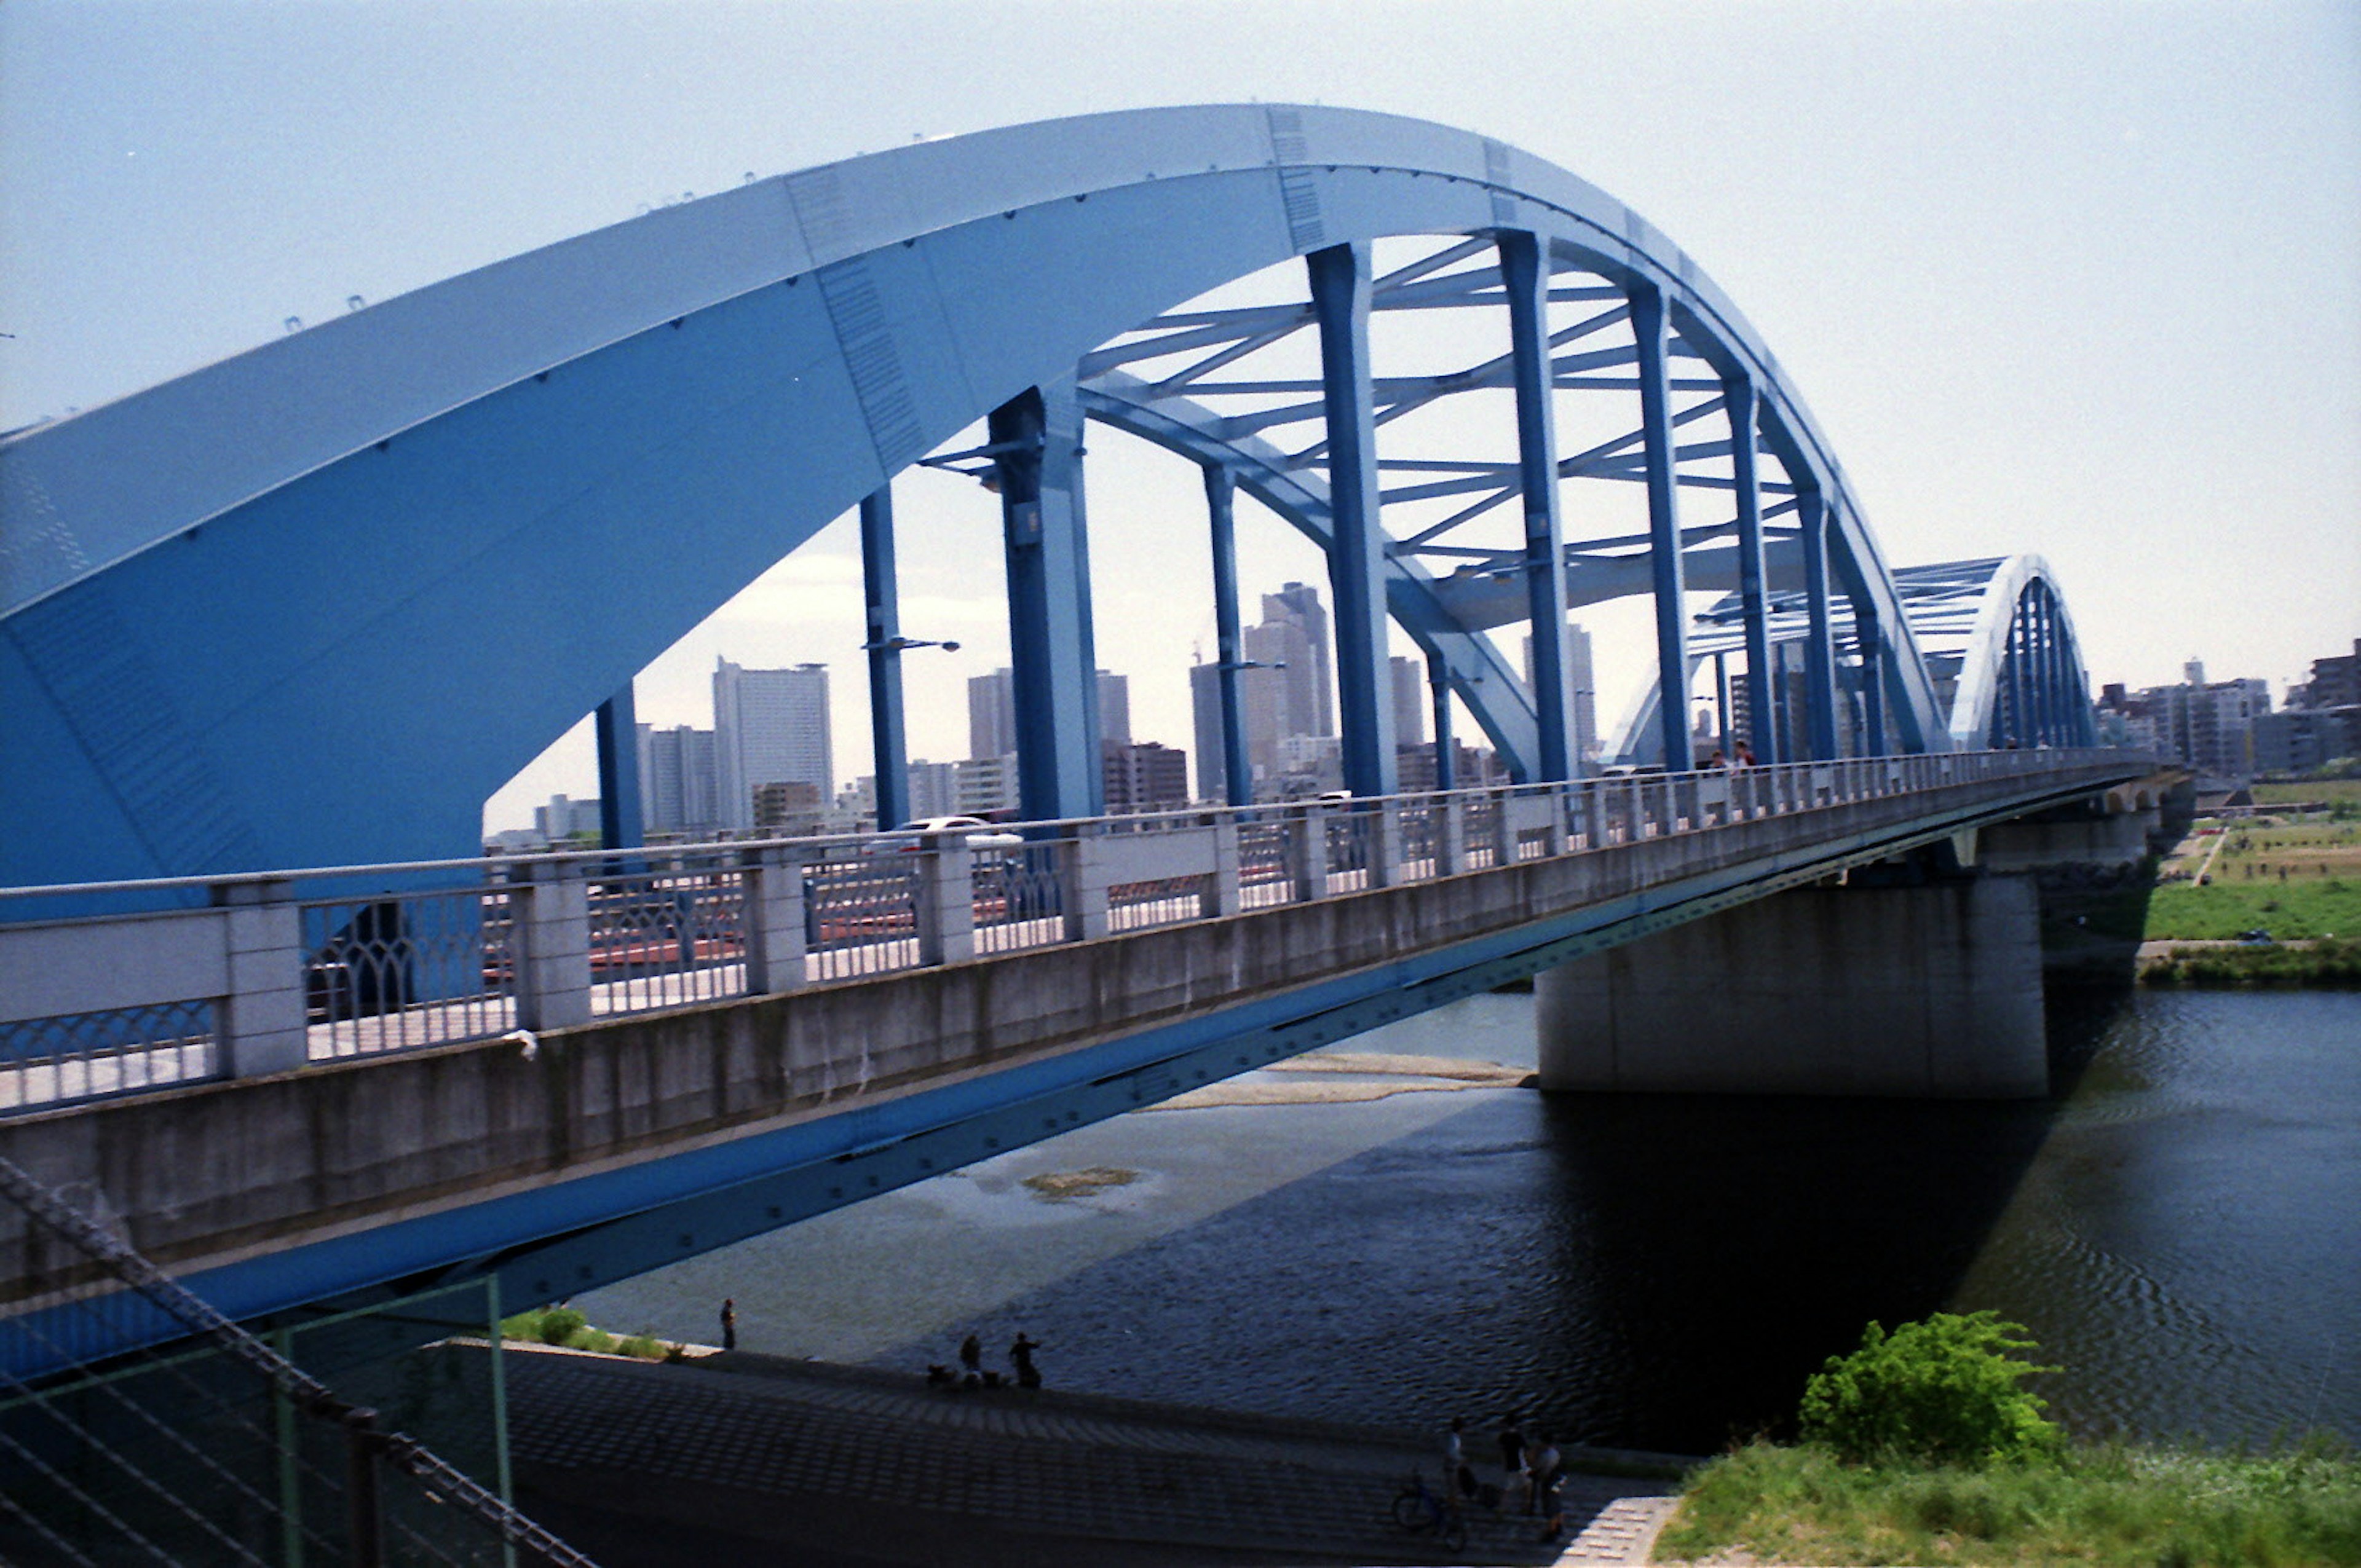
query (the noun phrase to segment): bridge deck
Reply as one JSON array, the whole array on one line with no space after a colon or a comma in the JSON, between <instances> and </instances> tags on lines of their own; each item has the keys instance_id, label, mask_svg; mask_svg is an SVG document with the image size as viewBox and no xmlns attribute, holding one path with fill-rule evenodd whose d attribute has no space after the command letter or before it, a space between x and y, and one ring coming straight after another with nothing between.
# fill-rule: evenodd
<instances>
[{"instance_id":1,"label":"bridge deck","mask_svg":"<svg viewBox=\"0 0 2361 1568\"><path fill-rule=\"evenodd\" d=\"M285 1072L56 1107L0 1120L0 1150L52 1186L93 1182L144 1252L196 1274L224 1310L239 1316L446 1271L497 1269L521 1299L546 1299L712 1247L1330 1041L1586 954L1990 821L2095 794L2147 769L2143 759L2060 755L1948 784L1749 817L1471 871L829 983L544 1030L530 1048L496 1039L347 1058ZM0 1234L0 1288L28 1303L51 1284L21 1234Z\"/></svg>"}]
</instances>

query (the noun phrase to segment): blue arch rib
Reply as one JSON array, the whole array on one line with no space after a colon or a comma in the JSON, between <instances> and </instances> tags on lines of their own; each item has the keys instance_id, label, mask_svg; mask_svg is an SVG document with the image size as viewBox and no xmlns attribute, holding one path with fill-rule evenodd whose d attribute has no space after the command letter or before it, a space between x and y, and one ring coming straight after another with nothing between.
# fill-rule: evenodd
<instances>
[{"instance_id":1,"label":"blue arch rib","mask_svg":"<svg viewBox=\"0 0 2361 1568\"><path fill-rule=\"evenodd\" d=\"M1544 236L1557 262L1663 289L1679 331L1723 373L1756 380L1767 444L1831 499L1836 556L1896 631L1905 744L1946 743L1932 689L1839 465L1752 329L1690 260L1636 214L1574 176L1488 138L1422 122L1341 110L1236 105L1133 112L1014 127L804 170L578 237L343 317L0 444L0 811L16 827L0 845L0 881L16 884L443 855L473 846L484 797L728 597L925 451L1023 389L1069 374L1083 354L1180 302L1277 262L1345 240L1526 227Z\"/></svg>"}]
</instances>

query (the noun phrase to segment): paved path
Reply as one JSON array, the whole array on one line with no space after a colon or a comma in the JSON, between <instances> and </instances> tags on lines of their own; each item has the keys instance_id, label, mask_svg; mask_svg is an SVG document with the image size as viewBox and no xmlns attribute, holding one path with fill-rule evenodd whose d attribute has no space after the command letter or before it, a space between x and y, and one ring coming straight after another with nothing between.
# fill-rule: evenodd
<instances>
[{"instance_id":1,"label":"paved path","mask_svg":"<svg viewBox=\"0 0 2361 1568\"><path fill-rule=\"evenodd\" d=\"M677 1563L794 1561L799 1563L1600 1563L1642 1562L1669 1507L1670 1482L1576 1474L1565 1487L1571 1541L1542 1543L1533 1519L1473 1508L1463 1550L1395 1530L1388 1515L1397 1488L1415 1466L1439 1476L1432 1444L1413 1433L1288 1420L1048 1390L928 1388L917 1377L733 1353L677 1365L525 1349L506 1354L512 1446L527 1508L613 1568Z\"/></svg>"}]
</instances>

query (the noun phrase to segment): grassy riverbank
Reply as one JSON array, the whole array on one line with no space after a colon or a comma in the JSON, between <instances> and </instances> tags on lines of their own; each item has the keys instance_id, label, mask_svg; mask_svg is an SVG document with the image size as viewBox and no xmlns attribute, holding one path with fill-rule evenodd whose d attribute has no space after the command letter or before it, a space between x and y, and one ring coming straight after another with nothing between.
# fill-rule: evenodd
<instances>
[{"instance_id":1,"label":"grassy riverbank","mask_svg":"<svg viewBox=\"0 0 2361 1568\"><path fill-rule=\"evenodd\" d=\"M2185 883L2161 885L2153 892L2147 909L2147 939L2195 940L2233 938L2249 928L2268 929L2279 939L2361 936L2361 877L2334 877L2301 883L2229 883L2217 879L2207 886Z\"/></svg>"},{"instance_id":2,"label":"grassy riverbank","mask_svg":"<svg viewBox=\"0 0 2361 1568\"><path fill-rule=\"evenodd\" d=\"M588 1323L581 1312L566 1306L531 1310L502 1321L500 1331L503 1338L609 1354L653 1360L679 1359L682 1347L664 1343L645 1333L620 1336Z\"/></svg>"},{"instance_id":3,"label":"grassy riverbank","mask_svg":"<svg viewBox=\"0 0 2361 1568\"><path fill-rule=\"evenodd\" d=\"M2345 818L2342 806L2334 819L2261 817L2227 822L2203 818L2161 863L2159 882L2146 895L2141 937L2151 945L2139 976L2147 984L2222 987L2289 984L2346 987L2361 984L2361 825ZM2279 946L2202 946L2232 942L2252 929L2268 932ZM2154 943L2192 943L2158 953Z\"/></svg>"},{"instance_id":4,"label":"grassy riverbank","mask_svg":"<svg viewBox=\"0 0 2361 1568\"><path fill-rule=\"evenodd\" d=\"M2321 939L2297 945L2176 947L2140 961L2139 979L2142 984L2162 987L2232 988L2252 986L2361 987L2361 939Z\"/></svg>"},{"instance_id":5,"label":"grassy riverbank","mask_svg":"<svg viewBox=\"0 0 2361 1568\"><path fill-rule=\"evenodd\" d=\"M1968 1468L1903 1462L1849 1465L1824 1448L1756 1442L1697 1471L1653 1553L1661 1561L1744 1551L1763 1562L1824 1564L1990 1564L2257 1565L2361 1563L2361 1460L2336 1439L2320 1438L2279 1453L2232 1454L2111 1445L2068 1448L2053 1462Z\"/></svg>"}]
</instances>

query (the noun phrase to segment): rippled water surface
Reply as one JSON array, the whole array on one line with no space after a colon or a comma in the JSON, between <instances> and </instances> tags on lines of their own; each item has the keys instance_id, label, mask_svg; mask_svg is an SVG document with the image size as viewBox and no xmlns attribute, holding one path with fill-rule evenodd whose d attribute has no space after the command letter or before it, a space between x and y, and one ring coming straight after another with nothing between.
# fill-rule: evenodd
<instances>
[{"instance_id":1,"label":"rippled water surface","mask_svg":"<svg viewBox=\"0 0 2361 1568\"><path fill-rule=\"evenodd\" d=\"M1416 1422L1521 1408L1557 1436L1694 1452L1782 1421L1819 1360L1855 1343L1862 1321L1989 1306L2030 1325L2062 1372L2042 1383L2057 1415L2080 1431L2263 1439L2280 1427L2333 1426L2361 1441L2361 995L2157 993L2054 1021L2061 1099L2023 1106L1693 1097L1554 1097L1493 1088L1354 1103L1220 1107L1127 1116L600 1292L580 1303L606 1326L710 1340L713 1308L733 1295L749 1347L910 1366L943 1360L972 1327L995 1350L1025 1328L1058 1384L1357 1421ZM1390 1026L1344 1047L1532 1062L1530 997L1487 995ZM1044 1200L1022 1178L1095 1166L1137 1173L1085 1199Z\"/></svg>"}]
</instances>

